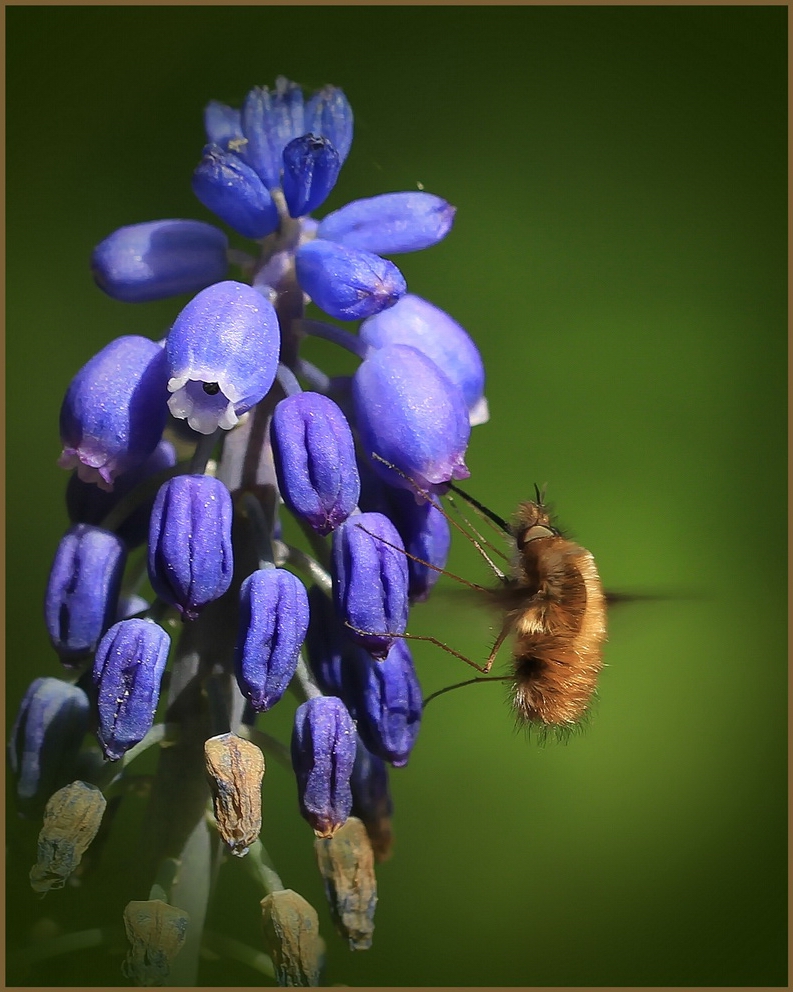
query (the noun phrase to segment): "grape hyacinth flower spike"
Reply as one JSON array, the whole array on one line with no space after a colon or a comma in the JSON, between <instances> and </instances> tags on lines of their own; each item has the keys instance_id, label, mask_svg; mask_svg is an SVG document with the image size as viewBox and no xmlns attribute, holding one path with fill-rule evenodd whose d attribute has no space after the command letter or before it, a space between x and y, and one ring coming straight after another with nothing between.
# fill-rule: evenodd
<instances>
[{"instance_id":1,"label":"grape hyacinth flower spike","mask_svg":"<svg viewBox=\"0 0 793 992\"><path fill-rule=\"evenodd\" d=\"M114 788L101 829L109 830L121 795L129 792L128 768L152 745L158 753L123 920L131 946L123 974L142 984L198 985L202 930L218 864L210 830L249 865L260 890L264 953L233 942L238 955L285 986L325 982L318 912L278 876L266 848L268 814L265 756L292 766L300 812L316 833L319 862L335 919L356 951L371 944L376 894L374 863L391 855L393 812L386 767L406 765L423 717L421 692L406 635L410 602L426 598L449 552L449 526L430 496L469 474L464 461L472 425L487 420L482 361L468 334L452 317L412 293L391 255L431 248L451 232L456 209L440 196L416 189L354 199L323 217L314 215L340 183L353 136L353 112L343 92L333 85L305 95L299 85L280 76L273 87L250 88L239 109L213 100L205 109L206 144L198 136L192 190L221 226L187 218L148 221L119 228L94 248L91 265L96 284L115 302L143 303L191 293L160 343L132 334L109 342L73 377L60 410L61 466L73 470L65 498L72 525L57 549L45 598L45 627L64 664L89 663L76 683L37 678L25 695L8 747L20 809L30 815L50 809L57 830L80 830L75 803L57 799L60 786L105 808L104 791ZM356 369L335 378L307 359L302 343L312 334L353 353ZM268 714L289 689L298 697L290 748L276 739L278 722ZM310 305L339 321L363 323L355 330L306 317ZM106 759L81 742L93 729ZM249 244L230 248L226 227ZM166 695L162 723L155 723L161 688ZM155 599L144 585L144 563Z\"/></svg>"}]
</instances>

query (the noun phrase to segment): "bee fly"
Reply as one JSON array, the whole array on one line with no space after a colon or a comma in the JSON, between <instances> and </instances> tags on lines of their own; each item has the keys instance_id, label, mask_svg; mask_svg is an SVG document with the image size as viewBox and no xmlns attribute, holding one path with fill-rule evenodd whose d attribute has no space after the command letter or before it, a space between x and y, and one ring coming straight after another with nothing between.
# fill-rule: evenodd
<instances>
[{"instance_id":1,"label":"bee fly","mask_svg":"<svg viewBox=\"0 0 793 992\"><path fill-rule=\"evenodd\" d=\"M502 613L501 627L486 662L482 666L430 636L400 635L430 641L477 669L483 676L445 688L427 698L424 703L453 688L485 680L504 641L514 634L511 675L497 680L512 682L512 704L520 723L548 728L571 728L583 718L594 692L602 665L602 646L607 634L607 601L592 554L560 533L553 522L536 487L536 501L522 502L510 524L455 485L449 482L449 488L487 518L514 543L509 569L506 574L491 560L479 542L446 513L432 495L416 487L416 491L446 516L450 523L467 536L497 575L498 583L494 588L483 587L451 575L489 600Z\"/></svg>"}]
</instances>

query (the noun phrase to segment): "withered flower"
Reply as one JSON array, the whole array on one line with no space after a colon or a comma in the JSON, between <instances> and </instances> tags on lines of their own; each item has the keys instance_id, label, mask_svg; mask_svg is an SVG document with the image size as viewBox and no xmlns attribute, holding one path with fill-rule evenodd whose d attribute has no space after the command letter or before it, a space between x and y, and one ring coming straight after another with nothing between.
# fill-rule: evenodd
<instances>
[{"instance_id":1,"label":"withered flower","mask_svg":"<svg viewBox=\"0 0 793 992\"><path fill-rule=\"evenodd\" d=\"M319 838L314 842L318 865L325 885L325 891L335 924L341 935L347 938L351 950L362 950L371 947L377 896L373 849L364 824L357 817L350 817L331 838Z\"/></svg>"},{"instance_id":2,"label":"withered flower","mask_svg":"<svg viewBox=\"0 0 793 992\"><path fill-rule=\"evenodd\" d=\"M259 835L262 823L261 804L261 788L265 767L264 756L256 744L228 732L205 741L205 765L213 795L214 812L219 833L234 855L243 857Z\"/></svg>"},{"instance_id":3,"label":"withered flower","mask_svg":"<svg viewBox=\"0 0 793 992\"><path fill-rule=\"evenodd\" d=\"M38 838L37 864L30 870L30 880L33 890L43 895L51 890L63 888L68 878L77 867L83 855L97 834L106 805L106 800L98 788L81 781L76 781L53 793L44 809L44 822Z\"/></svg>"},{"instance_id":4,"label":"withered flower","mask_svg":"<svg viewBox=\"0 0 793 992\"><path fill-rule=\"evenodd\" d=\"M275 966L279 986L318 986L324 956L324 943L319 935L319 924L317 912L302 896L290 889L274 891L261 901L263 933L266 946Z\"/></svg>"}]
</instances>

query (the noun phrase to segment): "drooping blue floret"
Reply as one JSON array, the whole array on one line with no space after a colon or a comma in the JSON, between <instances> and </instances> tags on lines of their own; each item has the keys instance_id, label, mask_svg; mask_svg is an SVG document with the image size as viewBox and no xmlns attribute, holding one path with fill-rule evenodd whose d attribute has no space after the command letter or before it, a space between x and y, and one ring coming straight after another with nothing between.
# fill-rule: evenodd
<instances>
[{"instance_id":1,"label":"drooping blue floret","mask_svg":"<svg viewBox=\"0 0 793 992\"><path fill-rule=\"evenodd\" d=\"M463 393L469 412L469 419L472 426L483 423L488 419L487 404L483 396L485 377L484 368L479 351L468 333L452 318L442 310L420 297L407 293L393 307L363 321L359 333L361 339L376 349L393 343L414 346L433 361Z\"/></svg>"},{"instance_id":2,"label":"drooping blue floret","mask_svg":"<svg viewBox=\"0 0 793 992\"><path fill-rule=\"evenodd\" d=\"M278 320L273 305L249 285L233 281L225 281L214 285L201 292L181 310L168 335L166 349L169 375L168 390L172 393L168 405L173 416L187 420L190 427L202 434L211 434L218 428L229 429L237 423L239 416L264 397L274 381L278 363L280 340Z\"/></svg>"},{"instance_id":3,"label":"drooping blue floret","mask_svg":"<svg viewBox=\"0 0 793 992\"><path fill-rule=\"evenodd\" d=\"M438 569L444 569L451 543L450 527L444 514L431 502L425 501L418 504L412 491L390 485L373 472L366 462L360 465L362 489L359 506L364 512L383 512L394 524L403 542L407 556L410 603L427 600L432 588L440 576Z\"/></svg>"},{"instance_id":4,"label":"drooping blue floret","mask_svg":"<svg viewBox=\"0 0 793 992\"><path fill-rule=\"evenodd\" d=\"M310 133L293 140L284 149L282 186L290 217L298 218L318 208L326 199L335 185L341 168L341 158L332 143L326 138Z\"/></svg>"},{"instance_id":5,"label":"drooping blue floret","mask_svg":"<svg viewBox=\"0 0 793 992\"><path fill-rule=\"evenodd\" d=\"M236 154L225 150L218 144L210 144L204 147L202 160L194 171L192 178L192 189L199 201L242 236L256 239L264 237L276 229L279 222L278 209L269 192L256 172Z\"/></svg>"},{"instance_id":6,"label":"drooping blue floret","mask_svg":"<svg viewBox=\"0 0 793 992\"><path fill-rule=\"evenodd\" d=\"M281 699L296 670L300 648L305 638L309 620L309 603L305 587L297 577L282 568L266 568L255 571L243 581L240 593L240 609L239 632L235 658L237 681L242 692L257 712L267 711Z\"/></svg>"},{"instance_id":7,"label":"drooping blue floret","mask_svg":"<svg viewBox=\"0 0 793 992\"><path fill-rule=\"evenodd\" d=\"M305 643L308 664L317 683L323 693L341 697L354 719L355 714L351 704L348 681L353 665L352 656L357 649L346 633L330 598L317 586L312 586L308 593L310 617Z\"/></svg>"},{"instance_id":8,"label":"drooping blue floret","mask_svg":"<svg viewBox=\"0 0 793 992\"><path fill-rule=\"evenodd\" d=\"M356 423L364 452L370 457L375 454L400 471L395 471L375 458L371 465L389 484L407 488L434 491L448 481L469 477L464 457L470 434L468 412L462 392L426 355L411 346L396 344L370 351L353 376L352 387Z\"/></svg>"},{"instance_id":9,"label":"drooping blue floret","mask_svg":"<svg viewBox=\"0 0 793 992\"><path fill-rule=\"evenodd\" d=\"M117 479L112 493L101 490L95 485L81 481L76 473L71 476L66 491L66 507L71 522L99 525L115 505L145 481L176 464L176 454L173 444L168 441L161 441L145 462L125 473ZM134 509L115 531L130 550L147 540L150 516L156 492L152 492L150 496Z\"/></svg>"},{"instance_id":10,"label":"drooping blue floret","mask_svg":"<svg viewBox=\"0 0 793 992\"><path fill-rule=\"evenodd\" d=\"M167 388L168 372L164 350L157 343L141 336L125 336L112 341L84 365L71 382L62 405L60 415L60 432L64 448L58 463L63 468L76 469L81 480L94 483L107 490L112 490L115 477L146 460L160 441L167 417Z\"/></svg>"},{"instance_id":11,"label":"drooping blue floret","mask_svg":"<svg viewBox=\"0 0 793 992\"><path fill-rule=\"evenodd\" d=\"M179 475L167 482L159 489L152 511L148 552L148 573L154 591L166 602L176 607L185 619L194 619L206 604L220 597L229 588L233 570L231 531L233 510L230 492L220 480L204 475Z\"/></svg>"},{"instance_id":12,"label":"drooping blue floret","mask_svg":"<svg viewBox=\"0 0 793 992\"><path fill-rule=\"evenodd\" d=\"M301 246L296 253L296 270L299 283L314 303L332 317L342 320L354 320L363 319L394 305L406 291L406 282L400 271L393 263L370 252L346 247L317 239Z\"/></svg>"},{"instance_id":13,"label":"drooping blue floret","mask_svg":"<svg viewBox=\"0 0 793 992\"><path fill-rule=\"evenodd\" d=\"M433 246L450 232L456 209L440 197L425 192L413 191L378 195L373 197L352 201L325 217L320 224L317 237L339 243L346 247L365 250L381 255L417 251Z\"/></svg>"},{"instance_id":14,"label":"drooping blue floret","mask_svg":"<svg viewBox=\"0 0 793 992\"><path fill-rule=\"evenodd\" d=\"M394 635L405 632L408 613L408 583L407 566L401 538L390 520L380 513L363 513L349 518L334 532L331 565L334 599L338 613L346 623L350 638L363 647L375 658L384 658L393 644Z\"/></svg>"},{"instance_id":15,"label":"drooping blue floret","mask_svg":"<svg viewBox=\"0 0 793 992\"><path fill-rule=\"evenodd\" d=\"M99 640L114 619L126 557L125 543L114 533L88 524L77 524L64 535L57 549L50 572L44 603L45 624L52 644L65 664L75 663L94 651Z\"/></svg>"},{"instance_id":16,"label":"drooping blue floret","mask_svg":"<svg viewBox=\"0 0 793 992\"><path fill-rule=\"evenodd\" d=\"M318 696L304 702L296 711L291 746L292 762L297 781L299 806L301 814L310 824L319 837L331 836L348 818L352 804L350 780L355 759L357 736L352 718L341 700L332 696Z\"/></svg>"},{"instance_id":17,"label":"drooping blue floret","mask_svg":"<svg viewBox=\"0 0 793 992\"><path fill-rule=\"evenodd\" d=\"M307 391L289 396L276 405L271 426L271 440L280 493L290 510L307 521L319 534L327 535L349 516L357 504L360 488L353 437L348 423L339 407L329 398L318 393Z\"/></svg>"},{"instance_id":18,"label":"drooping blue floret","mask_svg":"<svg viewBox=\"0 0 793 992\"><path fill-rule=\"evenodd\" d=\"M82 688L51 677L35 679L28 688L23 698L13 725L7 751L10 768L16 779L16 796L21 814L33 816L40 814L51 794L73 779L78 752L88 728L90 710L88 697Z\"/></svg>"},{"instance_id":19,"label":"drooping blue floret","mask_svg":"<svg viewBox=\"0 0 793 992\"><path fill-rule=\"evenodd\" d=\"M146 302L185 293L193 293L225 278L228 268L228 239L223 231L200 221L174 219L141 223L120 228L107 237L94 249L91 259L92 272L97 285L112 298L125 302Z\"/></svg>"},{"instance_id":20,"label":"drooping blue floret","mask_svg":"<svg viewBox=\"0 0 793 992\"><path fill-rule=\"evenodd\" d=\"M97 736L106 756L113 760L120 759L127 750L143 739L152 726L159 698L160 687L170 648L170 638L163 628L148 619L126 619L116 624L109 629L99 644L93 666L93 679L98 691L98 722Z\"/></svg>"},{"instance_id":21,"label":"drooping blue floret","mask_svg":"<svg viewBox=\"0 0 793 992\"><path fill-rule=\"evenodd\" d=\"M419 730L422 712L422 696L411 653L404 640L396 640L384 660L374 661L365 651L359 651L356 660L352 697L356 715L358 733L368 750L398 768L405 765L415 743Z\"/></svg>"}]
</instances>

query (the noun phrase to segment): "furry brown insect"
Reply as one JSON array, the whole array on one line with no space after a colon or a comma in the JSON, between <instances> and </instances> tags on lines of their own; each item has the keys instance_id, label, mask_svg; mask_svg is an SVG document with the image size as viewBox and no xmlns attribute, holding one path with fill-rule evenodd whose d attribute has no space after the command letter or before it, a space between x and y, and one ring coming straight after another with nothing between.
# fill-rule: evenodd
<instances>
[{"instance_id":1,"label":"furry brown insect","mask_svg":"<svg viewBox=\"0 0 793 992\"><path fill-rule=\"evenodd\" d=\"M513 634L512 674L500 680L513 682L512 702L519 722L549 728L571 728L583 718L595 691L602 664L602 646L607 634L607 599L591 552L564 537L554 524L537 489L535 501L522 502L510 524L451 482L448 489L465 500L514 542L509 572L505 574L491 560L479 542L450 517L430 494L416 488L417 493L432 502L475 546L499 578L497 587L488 588L451 576L485 597L502 613L501 628L486 662L482 666L432 637L417 637L435 644L487 675L503 642ZM442 689L425 699L425 704L448 690L487 679L480 677Z\"/></svg>"},{"instance_id":2,"label":"furry brown insect","mask_svg":"<svg viewBox=\"0 0 793 992\"><path fill-rule=\"evenodd\" d=\"M503 613L502 626L490 656L481 671L488 672L499 648L508 635L514 635L512 664L514 679L513 704L520 721L551 726L569 726L578 722L584 714L595 690L602 663L601 647L606 637L606 599L592 553L560 535L541 503L529 501L521 504L507 532L515 539L516 549L511 571L488 595Z\"/></svg>"}]
</instances>

